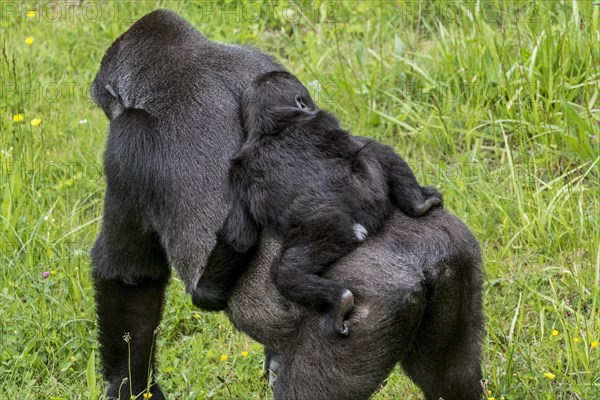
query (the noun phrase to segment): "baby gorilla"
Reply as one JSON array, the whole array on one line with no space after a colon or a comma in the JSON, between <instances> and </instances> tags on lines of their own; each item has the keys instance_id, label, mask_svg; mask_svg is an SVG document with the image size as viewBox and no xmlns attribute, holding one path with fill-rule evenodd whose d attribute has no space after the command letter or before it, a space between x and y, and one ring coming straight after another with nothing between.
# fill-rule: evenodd
<instances>
[{"instance_id":1,"label":"baby gorilla","mask_svg":"<svg viewBox=\"0 0 600 400\"><path fill-rule=\"evenodd\" d=\"M259 76L244 93L242 99L242 117L247 137L239 152L233 157L229 173L230 209L224 224L217 234L217 242L209 256L206 268L193 294L194 304L208 310L225 309L231 288L250 262L261 230L282 241L283 248L271 270L275 284L284 296L298 303L325 312L323 328L327 334L348 335L348 329L343 320L355 302L352 293L337 283L319 276L326 267L353 250L370 234L378 230L395 206L409 216L420 217L434 206L442 205L442 195L432 188L420 186L406 162L389 147L369 139L356 137L340 129L338 119L316 106L305 87L291 73L276 71Z\"/></svg>"}]
</instances>

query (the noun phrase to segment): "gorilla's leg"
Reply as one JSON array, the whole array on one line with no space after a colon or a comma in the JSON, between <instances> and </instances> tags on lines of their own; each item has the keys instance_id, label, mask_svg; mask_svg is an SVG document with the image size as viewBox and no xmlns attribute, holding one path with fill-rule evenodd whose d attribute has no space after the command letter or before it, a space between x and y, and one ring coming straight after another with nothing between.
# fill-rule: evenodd
<instances>
[{"instance_id":1,"label":"gorilla's leg","mask_svg":"<svg viewBox=\"0 0 600 400\"><path fill-rule=\"evenodd\" d=\"M100 333L99 339L102 350L102 361L106 378L110 383L108 394L109 398L129 399L133 395L141 394L148 386L148 376L154 365L154 355L151 351L154 341L154 333L160 322L164 288L167 281L152 281L140 282L135 285L130 285L118 280L106 280L95 276L96 299ZM165 399L157 384L150 383L150 391L153 395L153 399ZM128 378L127 383L122 380Z\"/></svg>"},{"instance_id":2,"label":"gorilla's leg","mask_svg":"<svg viewBox=\"0 0 600 400\"><path fill-rule=\"evenodd\" d=\"M388 175L388 180L390 187L391 196L395 203L401 211L412 217L420 217L429 212L432 207L439 206L443 206L443 197L438 191L431 187L421 187L409 166L392 148L372 140L368 140L365 147L368 151L374 152L384 167Z\"/></svg>"},{"instance_id":3,"label":"gorilla's leg","mask_svg":"<svg viewBox=\"0 0 600 400\"><path fill-rule=\"evenodd\" d=\"M401 362L405 371L424 392L426 400L481 400L483 393L480 383L482 378L480 341L483 321L482 310L480 270L476 263L470 263L467 257L459 262L451 262L445 265L432 267L430 272L426 270L427 282L427 306L412 349Z\"/></svg>"},{"instance_id":4,"label":"gorilla's leg","mask_svg":"<svg viewBox=\"0 0 600 400\"><path fill-rule=\"evenodd\" d=\"M311 251L305 247L292 247L285 250L280 261L273 264L272 272L276 283L282 294L287 298L297 303L325 313L322 326L324 334L345 336L349 334L348 328L344 322L344 318L354 304L353 294L338 283L318 276L328 264L311 259L308 255Z\"/></svg>"},{"instance_id":5,"label":"gorilla's leg","mask_svg":"<svg viewBox=\"0 0 600 400\"><path fill-rule=\"evenodd\" d=\"M154 358L153 349L155 338L155 332L160 322L165 287L168 281L170 271L166 258L158 240L155 235L142 233L143 229L134 223L134 213L124 213L115 218L111 215L110 196L107 192L107 203L102 231L92 250L92 258L94 266L93 275L99 327L99 340L101 348L101 356L105 377L109 381L108 398L128 399L143 392L149 387L153 400L161 400L165 398L160 389L154 382L147 382L154 367Z\"/></svg>"}]
</instances>

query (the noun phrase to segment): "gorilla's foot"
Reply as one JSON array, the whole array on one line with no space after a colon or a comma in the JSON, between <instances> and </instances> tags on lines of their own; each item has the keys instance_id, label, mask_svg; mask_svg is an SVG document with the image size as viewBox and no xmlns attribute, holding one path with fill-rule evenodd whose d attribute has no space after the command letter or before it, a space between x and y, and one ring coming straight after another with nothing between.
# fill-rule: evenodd
<instances>
[{"instance_id":1,"label":"gorilla's foot","mask_svg":"<svg viewBox=\"0 0 600 400\"><path fill-rule=\"evenodd\" d=\"M427 199L421 204L415 208L413 217L419 217L424 215L432 208L438 206L443 206L442 194L435 189L431 187L422 187L421 189L423 196Z\"/></svg>"},{"instance_id":2,"label":"gorilla's foot","mask_svg":"<svg viewBox=\"0 0 600 400\"><path fill-rule=\"evenodd\" d=\"M431 197L423 202L421 205L416 208L415 209L415 217L419 217L422 216L428 212L431 208L440 204L441 203L440 199L433 197Z\"/></svg>"},{"instance_id":3,"label":"gorilla's foot","mask_svg":"<svg viewBox=\"0 0 600 400\"><path fill-rule=\"evenodd\" d=\"M330 335L344 337L349 334L349 329L345 321L345 318L352 308L354 304L354 298L352 292L349 290L345 290L342 294L339 302L336 308L335 308L325 316L323 329L325 334Z\"/></svg>"}]
</instances>

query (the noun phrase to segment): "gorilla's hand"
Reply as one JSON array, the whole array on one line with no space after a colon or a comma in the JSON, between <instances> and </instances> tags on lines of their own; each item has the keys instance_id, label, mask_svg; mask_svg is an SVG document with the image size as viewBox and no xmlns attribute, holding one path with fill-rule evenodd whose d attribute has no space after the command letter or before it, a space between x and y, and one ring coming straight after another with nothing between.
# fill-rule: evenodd
<instances>
[{"instance_id":1,"label":"gorilla's hand","mask_svg":"<svg viewBox=\"0 0 600 400\"><path fill-rule=\"evenodd\" d=\"M227 308L229 293L223 291L218 288L210 287L206 287L198 285L192 293L192 301L195 306L207 311L221 311Z\"/></svg>"}]
</instances>

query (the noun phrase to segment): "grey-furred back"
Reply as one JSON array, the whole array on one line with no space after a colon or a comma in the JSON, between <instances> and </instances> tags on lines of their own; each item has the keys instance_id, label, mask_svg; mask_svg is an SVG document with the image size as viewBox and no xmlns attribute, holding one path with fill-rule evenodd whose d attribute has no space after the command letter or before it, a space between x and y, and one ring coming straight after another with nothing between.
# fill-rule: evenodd
<instances>
[{"instance_id":1,"label":"grey-furred back","mask_svg":"<svg viewBox=\"0 0 600 400\"><path fill-rule=\"evenodd\" d=\"M279 243L263 237L260 250L251 266L233 290L228 313L234 325L277 354L279 367L275 387L276 399L306 399L357 400L368 399L379 387L394 367L400 362L407 373L423 389L427 399L475 400L481 398L480 337L482 330L481 290L482 282L480 249L478 243L465 225L453 215L443 209L434 209L421 218L411 218L397 211L378 234L369 238L357 249L329 268L325 276L349 288L355 295L355 306L347 320L351 333L347 338L326 337L319 330L319 316L285 299L278 291L269 276L269 266L279 250Z\"/></svg>"}]
</instances>

